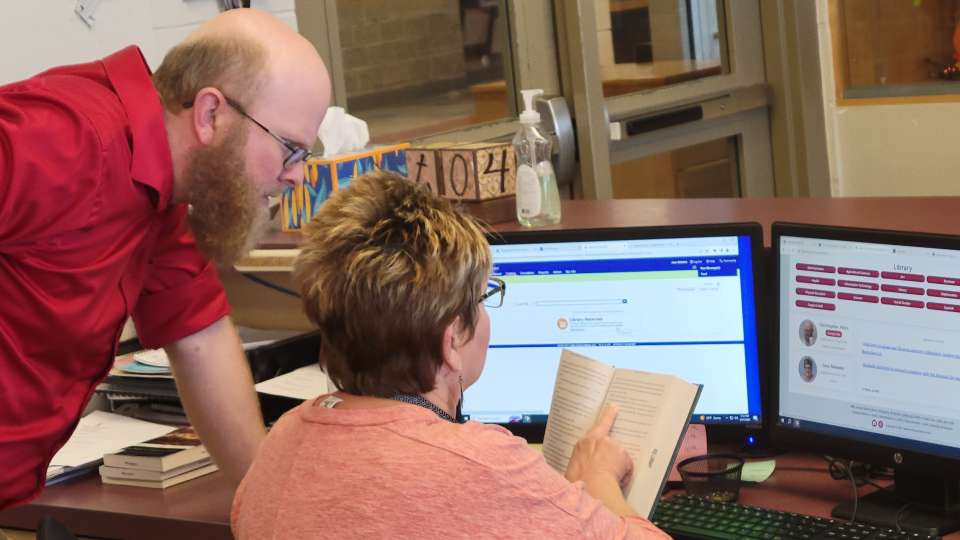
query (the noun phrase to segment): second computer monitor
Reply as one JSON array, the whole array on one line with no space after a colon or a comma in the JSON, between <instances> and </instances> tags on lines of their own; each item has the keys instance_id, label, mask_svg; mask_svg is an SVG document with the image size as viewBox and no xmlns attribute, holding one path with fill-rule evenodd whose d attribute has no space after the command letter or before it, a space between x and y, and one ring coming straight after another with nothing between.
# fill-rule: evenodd
<instances>
[{"instance_id":1,"label":"second computer monitor","mask_svg":"<svg viewBox=\"0 0 960 540\"><path fill-rule=\"evenodd\" d=\"M564 347L619 367L674 374L705 386L692 420L696 423L757 425L762 421L757 335L757 289L755 263L761 244L761 227L756 224L698 226L506 233L490 236L494 275L507 282L503 307L488 310L491 321L491 339L485 368L478 382L466 392L463 412L479 422L533 425L533 433L546 422L561 351Z\"/></svg>"},{"instance_id":2,"label":"second computer monitor","mask_svg":"<svg viewBox=\"0 0 960 540\"><path fill-rule=\"evenodd\" d=\"M772 228L772 241L777 259L778 339L779 360L774 370L777 381L771 394L774 438L784 448L812 451L896 469L894 489L885 489L834 510L834 516L849 519L853 514L868 522L893 527L902 524L927 529L951 530L960 527L960 425L958 421L960 380L960 238L911 233L776 223ZM914 511L925 504L953 510L924 513Z\"/></svg>"}]
</instances>

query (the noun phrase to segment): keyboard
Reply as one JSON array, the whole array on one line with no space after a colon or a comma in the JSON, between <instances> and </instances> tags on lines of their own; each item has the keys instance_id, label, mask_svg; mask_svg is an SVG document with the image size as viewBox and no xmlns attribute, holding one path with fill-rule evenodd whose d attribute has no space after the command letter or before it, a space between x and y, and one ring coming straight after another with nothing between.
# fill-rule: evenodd
<instances>
[{"instance_id":1,"label":"keyboard","mask_svg":"<svg viewBox=\"0 0 960 540\"><path fill-rule=\"evenodd\" d=\"M822 539L865 540L937 539L941 537L919 532L909 532L857 523L728 503L716 503L703 498L691 496L679 496L660 501L650 520L676 540L698 539L709 540L772 539L793 540Z\"/></svg>"}]
</instances>

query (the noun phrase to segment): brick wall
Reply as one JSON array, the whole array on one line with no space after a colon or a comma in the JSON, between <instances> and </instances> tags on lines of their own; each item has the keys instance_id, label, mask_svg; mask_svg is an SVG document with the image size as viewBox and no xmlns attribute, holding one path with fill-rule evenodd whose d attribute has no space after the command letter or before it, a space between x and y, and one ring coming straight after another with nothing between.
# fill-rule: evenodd
<instances>
[{"instance_id":1,"label":"brick wall","mask_svg":"<svg viewBox=\"0 0 960 540\"><path fill-rule=\"evenodd\" d=\"M466 74L460 25L459 4L458 0L338 0L337 9L347 94L352 108L377 96L399 97L405 94L413 96L419 91L442 90L462 85Z\"/></svg>"}]
</instances>

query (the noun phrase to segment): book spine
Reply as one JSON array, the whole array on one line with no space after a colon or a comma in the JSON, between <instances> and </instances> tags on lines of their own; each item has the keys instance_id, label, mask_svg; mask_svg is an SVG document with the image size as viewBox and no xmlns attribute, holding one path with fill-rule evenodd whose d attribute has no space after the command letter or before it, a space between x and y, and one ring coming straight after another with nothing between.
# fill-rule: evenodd
<instances>
[{"instance_id":1,"label":"book spine","mask_svg":"<svg viewBox=\"0 0 960 540\"><path fill-rule=\"evenodd\" d=\"M159 458L135 456L112 454L106 454L103 458L104 464L111 467L138 469L161 472L163 471L162 463Z\"/></svg>"},{"instance_id":2,"label":"book spine","mask_svg":"<svg viewBox=\"0 0 960 540\"><path fill-rule=\"evenodd\" d=\"M153 481L160 481L164 479L164 474L157 471L152 471L141 469L135 469L107 466L101 466L99 469L100 474L103 479L111 478Z\"/></svg>"}]
</instances>

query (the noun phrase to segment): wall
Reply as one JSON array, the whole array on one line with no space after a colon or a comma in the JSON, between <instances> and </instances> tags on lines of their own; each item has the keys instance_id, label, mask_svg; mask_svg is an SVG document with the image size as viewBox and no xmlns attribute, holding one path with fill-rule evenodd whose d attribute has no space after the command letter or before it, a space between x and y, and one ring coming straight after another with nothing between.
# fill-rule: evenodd
<instances>
[{"instance_id":1,"label":"wall","mask_svg":"<svg viewBox=\"0 0 960 540\"><path fill-rule=\"evenodd\" d=\"M931 79L931 71L936 72L953 61L952 37L954 29L954 17L957 7L957 0L929 1L918 4L906 1L843 0L843 19L846 29L846 38L849 86L869 86L926 81Z\"/></svg>"},{"instance_id":2,"label":"wall","mask_svg":"<svg viewBox=\"0 0 960 540\"><path fill-rule=\"evenodd\" d=\"M458 0L436 0L412 2L399 2L392 0L338 0L337 13L346 87L351 108L365 108L372 105L380 105L389 96L401 96L412 97L419 91L430 89L443 91L465 85L464 39L461 34L459 4Z\"/></svg>"},{"instance_id":3,"label":"wall","mask_svg":"<svg viewBox=\"0 0 960 540\"><path fill-rule=\"evenodd\" d=\"M917 196L960 195L960 121L960 102L839 106L836 98L833 57L827 0L817 0L817 36L823 85L825 118L832 196Z\"/></svg>"},{"instance_id":4,"label":"wall","mask_svg":"<svg viewBox=\"0 0 960 540\"><path fill-rule=\"evenodd\" d=\"M52 66L89 61L101 57L130 44L139 44L152 68L157 67L166 51L199 24L218 13L218 2L214 0L101 0L95 13L96 23L91 30L74 12L75 0L31 0L27 2L5 2L3 15L0 19L0 49L7 51L0 55L0 84L23 79ZM294 0L254 0L253 5L272 12L296 29Z\"/></svg>"}]
</instances>

